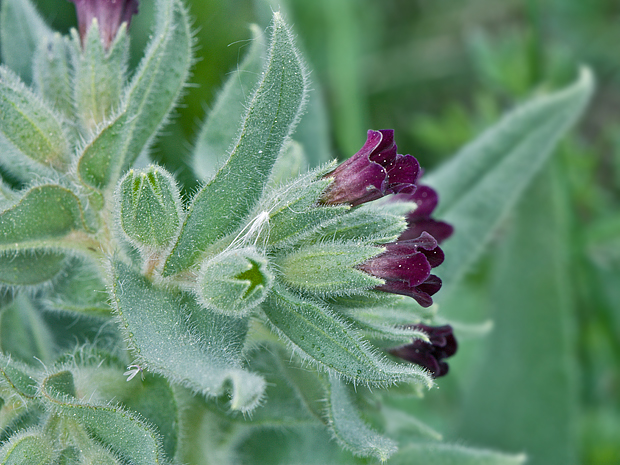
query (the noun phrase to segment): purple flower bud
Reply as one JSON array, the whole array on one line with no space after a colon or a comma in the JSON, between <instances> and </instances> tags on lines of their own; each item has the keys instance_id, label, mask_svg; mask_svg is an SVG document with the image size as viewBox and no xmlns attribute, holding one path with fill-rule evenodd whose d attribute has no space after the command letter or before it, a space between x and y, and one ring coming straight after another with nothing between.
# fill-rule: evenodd
<instances>
[{"instance_id":1,"label":"purple flower bud","mask_svg":"<svg viewBox=\"0 0 620 465\"><path fill-rule=\"evenodd\" d=\"M322 202L326 204L348 204L354 206L405 190L413 190L420 171L419 163L412 155L398 155L393 130L369 130L366 143L356 154L341 164L333 171L324 176L334 180L322 197Z\"/></svg>"},{"instance_id":2,"label":"purple flower bud","mask_svg":"<svg viewBox=\"0 0 620 465\"><path fill-rule=\"evenodd\" d=\"M375 288L382 291L409 296L415 299L421 306L427 307L433 304L432 297L441 287L441 280L436 276L431 274L431 269L441 264L444 259L443 251L439 248L436 240L429 233L422 233L418 238L385 244L385 252L361 264L358 268L369 274L385 280L384 284Z\"/></svg>"},{"instance_id":3,"label":"purple flower bud","mask_svg":"<svg viewBox=\"0 0 620 465\"><path fill-rule=\"evenodd\" d=\"M408 228L400 235L399 240L407 240L416 238L424 232L429 233L440 243L451 236L453 232L453 228L450 224L432 219L431 215L438 203L438 196L435 190L428 186L418 186L416 190L411 193L400 193L393 197L393 201L403 201L414 202L419 206L407 216Z\"/></svg>"},{"instance_id":4,"label":"purple flower bud","mask_svg":"<svg viewBox=\"0 0 620 465\"><path fill-rule=\"evenodd\" d=\"M422 330L429 336L430 342L426 342L419 339L415 340L410 344L388 350L390 354L408 361L422 366L428 369L432 373L435 378L446 375L449 369L448 364L442 360L449 357L456 353L458 345L451 326L447 325L436 327L429 326L421 324L407 326L410 328Z\"/></svg>"},{"instance_id":5,"label":"purple flower bud","mask_svg":"<svg viewBox=\"0 0 620 465\"><path fill-rule=\"evenodd\" d=\"M77 13L80 35L83 44L94 18L97 19L100 35L106 49L107 50L114 39L122 23L126 22L129 27L132 16L138 13L139 0L68 0L75 4Z\"/></svg>"}]
</instances>

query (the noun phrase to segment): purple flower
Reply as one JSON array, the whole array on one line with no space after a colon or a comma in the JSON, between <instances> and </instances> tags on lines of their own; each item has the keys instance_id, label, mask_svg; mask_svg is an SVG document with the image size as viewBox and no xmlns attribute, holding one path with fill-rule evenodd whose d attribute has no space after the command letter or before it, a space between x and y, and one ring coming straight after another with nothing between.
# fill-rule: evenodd
<instances>
[{"instance_id":1,"label":"purple flower","mask_svg":"<svg viewBox=\"0 0 620 465\"><path fill-rule=\"evenodd\" d=\"M139 0L68 0L74 3L76 7L80 34L81 39L83 44L94 18L97 19L100 34L106 49L107 50L114 39L122 23L126 22L128 27L133 15L138 13Z\"/></svg>"},{"instance_id":2,"label":"purple flower","mask_svg":"<svg viewBox=\"0 0 620 465\"><path fill-rule=\"evenodd\" d=\"M417 186L417 189L411 193L400 193L393 197L393 201L407 201L416 203L419 206L407 216L408 228L400 235L399 240L406 240L416 238L425 232L431 235L440 243L451 236L453 232L453 228L450 224L430 218L438 203L438 196L435 190L428 186Z\"/></svg>"},{"instance_id":3,"label":"purple flower","mask_svg":"<svg viewBox=\"0 0 620 465\"><path fill-rule=\"evenodd\" d=\"M422 366L428 369L432 373L435 378L446 375L449 369L448 364L442 360L456 353L458 345L451 326L447 325L436 327L429 326L421 324L407 326L410 328L422 330L429 336L430 342L426 342L419 339L414 340L413 343L389 350L390 354L408 361Z\"/></svg>"},{"instance_id":4,"label":"purple flower","mask_svg":"<svg viewBox=\"0 0 620 465\"><path fill-rule=\"evenodd\" d=\"M427 307L433 304L432 296L441 288L441 280L431 273L431 269L441 264L444 259L444 254L434 237L424 232L415 239L401 240L383 245L386 249L384 253L374 257L357 267L363 271L369 274L385 280L384 284L375 288L382 291L409 296L415 299L421 306Z\"/></svg>"},{"instance_id":5,"label":"purple flower","mask_svg":"<svg viewBox=\"0 0 620 465\"><path fill-rule=\"evenodd\" d=\"M420 171L419 163L412 155L398 155L393 130L369 130L366 143L356 154L341 164L333 171L324 176L328 178L333 178L333 182L322 196L322 202L326 204L347 204L354 206L380 198L388 194L398 193L404 190L414 190L416 180Z\"/></svg>"}]
</instances>

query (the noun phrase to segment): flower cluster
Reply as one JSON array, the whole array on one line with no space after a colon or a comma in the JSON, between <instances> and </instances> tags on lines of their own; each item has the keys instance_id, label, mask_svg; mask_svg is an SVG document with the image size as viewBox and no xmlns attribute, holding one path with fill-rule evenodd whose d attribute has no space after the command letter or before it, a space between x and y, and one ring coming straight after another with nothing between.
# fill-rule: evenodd
<instances>
[{"instance_id":1,"label":"flower cluster","mask_svg":"<svg viewBox=\"0 0 620 465\"><path fill-rule=\"evenodd\" d=\"M102 40L106 49L108 49L113 41L122 23L127 23L128 27L133 15L138 13L139 0L68 0L75 4L77 13L80 34L83 44L94 19L98 20L97 21Z\"/></svg>"},{"instance_id":2,"label":"flower cluster","mask_svg":"<svg viewBox=\"0 0 620 465\"><path fill-rule=\"evenodd\" d=\"M447 375L449 368L448 364L442 360L455 354L457 350L457 342L451 326L447 325L436 327L429 326L422 324L408 326L412 329L418 329L424 331L429 336L429 343L419 339L410 344L391 349L389 352L393 355L426 368L431 372L435 378Z\"/></svg>"}]
</instances>

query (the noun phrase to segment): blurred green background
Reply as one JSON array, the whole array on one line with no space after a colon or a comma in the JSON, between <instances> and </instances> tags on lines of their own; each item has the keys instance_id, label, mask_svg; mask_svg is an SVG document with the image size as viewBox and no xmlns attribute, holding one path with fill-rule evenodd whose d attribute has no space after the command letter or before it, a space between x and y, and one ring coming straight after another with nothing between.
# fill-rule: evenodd
<instances>
[{"instance_id":1,"label":"blurred green background","mask_svg":"<svg viewBox=\"0 0 620 465\"><path fill-rule=\"evenodd\" d=\"M443 161L521 101L574 80L580 65L592 66L599 84L594 99L580 126L563 140L552 163L531 187L514 213L499 231L493 245L459 289L441 303L440 315L453 322L462 347L451 363L451 372L424 400L386 399L387 403L412 412L444 433L446 439L513 452L528 452L533 464L620 464L620 168L620 3L616 0L380 0L228 0L186 0L195 19L198 58L191 83L177 116L155 148L154 157L169 166L191 191L196 182L186 163L200 122L227 75L240 61L250 37L249 22L267 27L271 9L282 9L295 31L312 72L313 90L308 117L329 122L303 138L317 141L311 151L346 159L364 143L367 129L394 128L401 153L413 153L428 171ZM64 32L76 22L72 4L62 0L37 0L41 13L56 28ZM152 2L141 0L141 13L131 25L134 64L148 39Z\"/></svg>"}]
</instances>

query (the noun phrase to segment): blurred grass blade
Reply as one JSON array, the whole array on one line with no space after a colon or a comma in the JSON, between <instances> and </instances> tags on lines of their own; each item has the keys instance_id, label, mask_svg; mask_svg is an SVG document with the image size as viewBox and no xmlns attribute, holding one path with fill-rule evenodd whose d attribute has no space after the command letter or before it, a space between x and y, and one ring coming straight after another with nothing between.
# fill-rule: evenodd
<instances>
[{"instance_id":1,"label":"blurred grass blade","mask_svg":"<svg viewBox=\"0 0 620 465\"><path fill-rule=\"evenodd\" d=\"M374 456L383 462L387 460L398 449L395 442L371 429L360 417L356 407L351 400L344 384L332 374L329 381L330 386L329 391L328 409L329 427L342 447L349 450L356 456Z\"/></svg>"},{"instance_id":2,"label":"blurred grass blade","mask_svg":"<svg viewBox=\"0 0 620 465\"><path fill-rule=\"evenodd\" d=\"M192 59L192 45L193 41L187 12L180 0L158 0L157 5L157 20L152 40L122 99L120 111L84 146L78 165L78 174L86 185L99 189L103 189L110 184L114 184L143 151L147 150L177 102L188 77Z\"/></svg>"},{"instance_id":3,"label":"blurred grass blade","mask_svg":"<svg viewBox=\"0 0 620 465\"><path fill-rule=\"evenodd\" d=\"M512 455L489 450L469 448L462 445L439 443L421 443L419 444L411 444L400 449L398 453L394 455L390 461L390 465L409 465L413 463L418 463L426 465L444 465L448 464L469 465L524 465L527 460L526 454L518 454Z\"/></svg>"},{"instance_id":4,"label":"blurred grass blade","mask_svg":"<svg viewBox=\"0 0 620 465\"><path fill-rule=\"evenodd\" d=\"M146 370L161 374L172 381L183 384L208 397L219 396L230 390L232 410L251 411L259 404L265 388L265 382L261 377L243 369L241 352L247 326L243 319L219 315L199 307L193 298L175 295L154 287L150 282L121 262L113 261L110 266L113 303L130 347L135 350L138 364Z\"/></svg>"},{"instance_id":5,"label":"blurred grass blade","mask_svg":"<svg viewBox=\"0 0 620 465\"><path fill-rule=\"evenodd\" d=\"M32 59L40 42L53 33L45 23L30 0L3 0L0 9L0 49L3 63L14 71L26 84L30 84L32 77Z\"/></svg>"},{"instance_id":6,"label":"blurred grass blade","mask_svg":"<svg viewBox=\"0 0 620 465\"><path fill-rule=\"evenodd\" d=\"M439 274L445 285L437 300L444 299L463 275L483 251L500 221L504 218L552 153L558 141L575 122L583 111L592 93L594 85L592 73L587 69L583 69L577 82L565 89L549 95L536 98L511 113L467 147L452 160L435 172L425 177L424 182L437 189L440 199L437 215L455 226L455 235L442 246L446 257Z\"/></svg>"},{"instance_id":7,"label":"blurred grass blade","mask_svg":"<svg viewBox=\"0 0 620 465\"><path fill-rule=\"evenodd\" d=\"M163 275L169 276L183 271L196 264L207 247L226 234L232 232L251 211L261 197L278 156L297 123L303 107L307 86L306 72L300 56L295 47L293 35L278 13L274 13L272 39L266 66L258 86L250 101L238 138L227 162L210 182L199 191L193 200L178 240L164 266Z\"/></svg>"},{"instance_id":8,"label":"blurred grass blade","mask_svg":"<svg viewBox=\"0 0 620 465\"><path fill-rule=\"evenodd\" d=\"M470 441L512 451L524 451L530 456L532 465L568 465L576 463L576 413L574 409L578 402L573 356L578 342L572 340L570 330L573 326L570 299L566 203L556 174L546 169L524 198L512 223L509 236L499 255L494 276L491 298L495 327L488 342L485 359L481 360L483 369L464 401L463 421L458 435ZM506 399L519 399L510 403Z\"/></svg>"},{"instance_id":9,"label":"blurred grass blade","mask_svg":"<svg viewBox=\"0 0 620 465\"><path fill-rule=\"evenodd\" d=\"M230 74L226 83L218 96L213 108L209 113L200 131L192 159L192 168L201 181L209 181L225 163L230 154L229 150L233 145L238 134L240 124L246 112L246 104L260 79L265 62L266 46L262 30L256 25L251 25L252 38L249 49L241 65Z\"/></svg>"}]
</instances>

